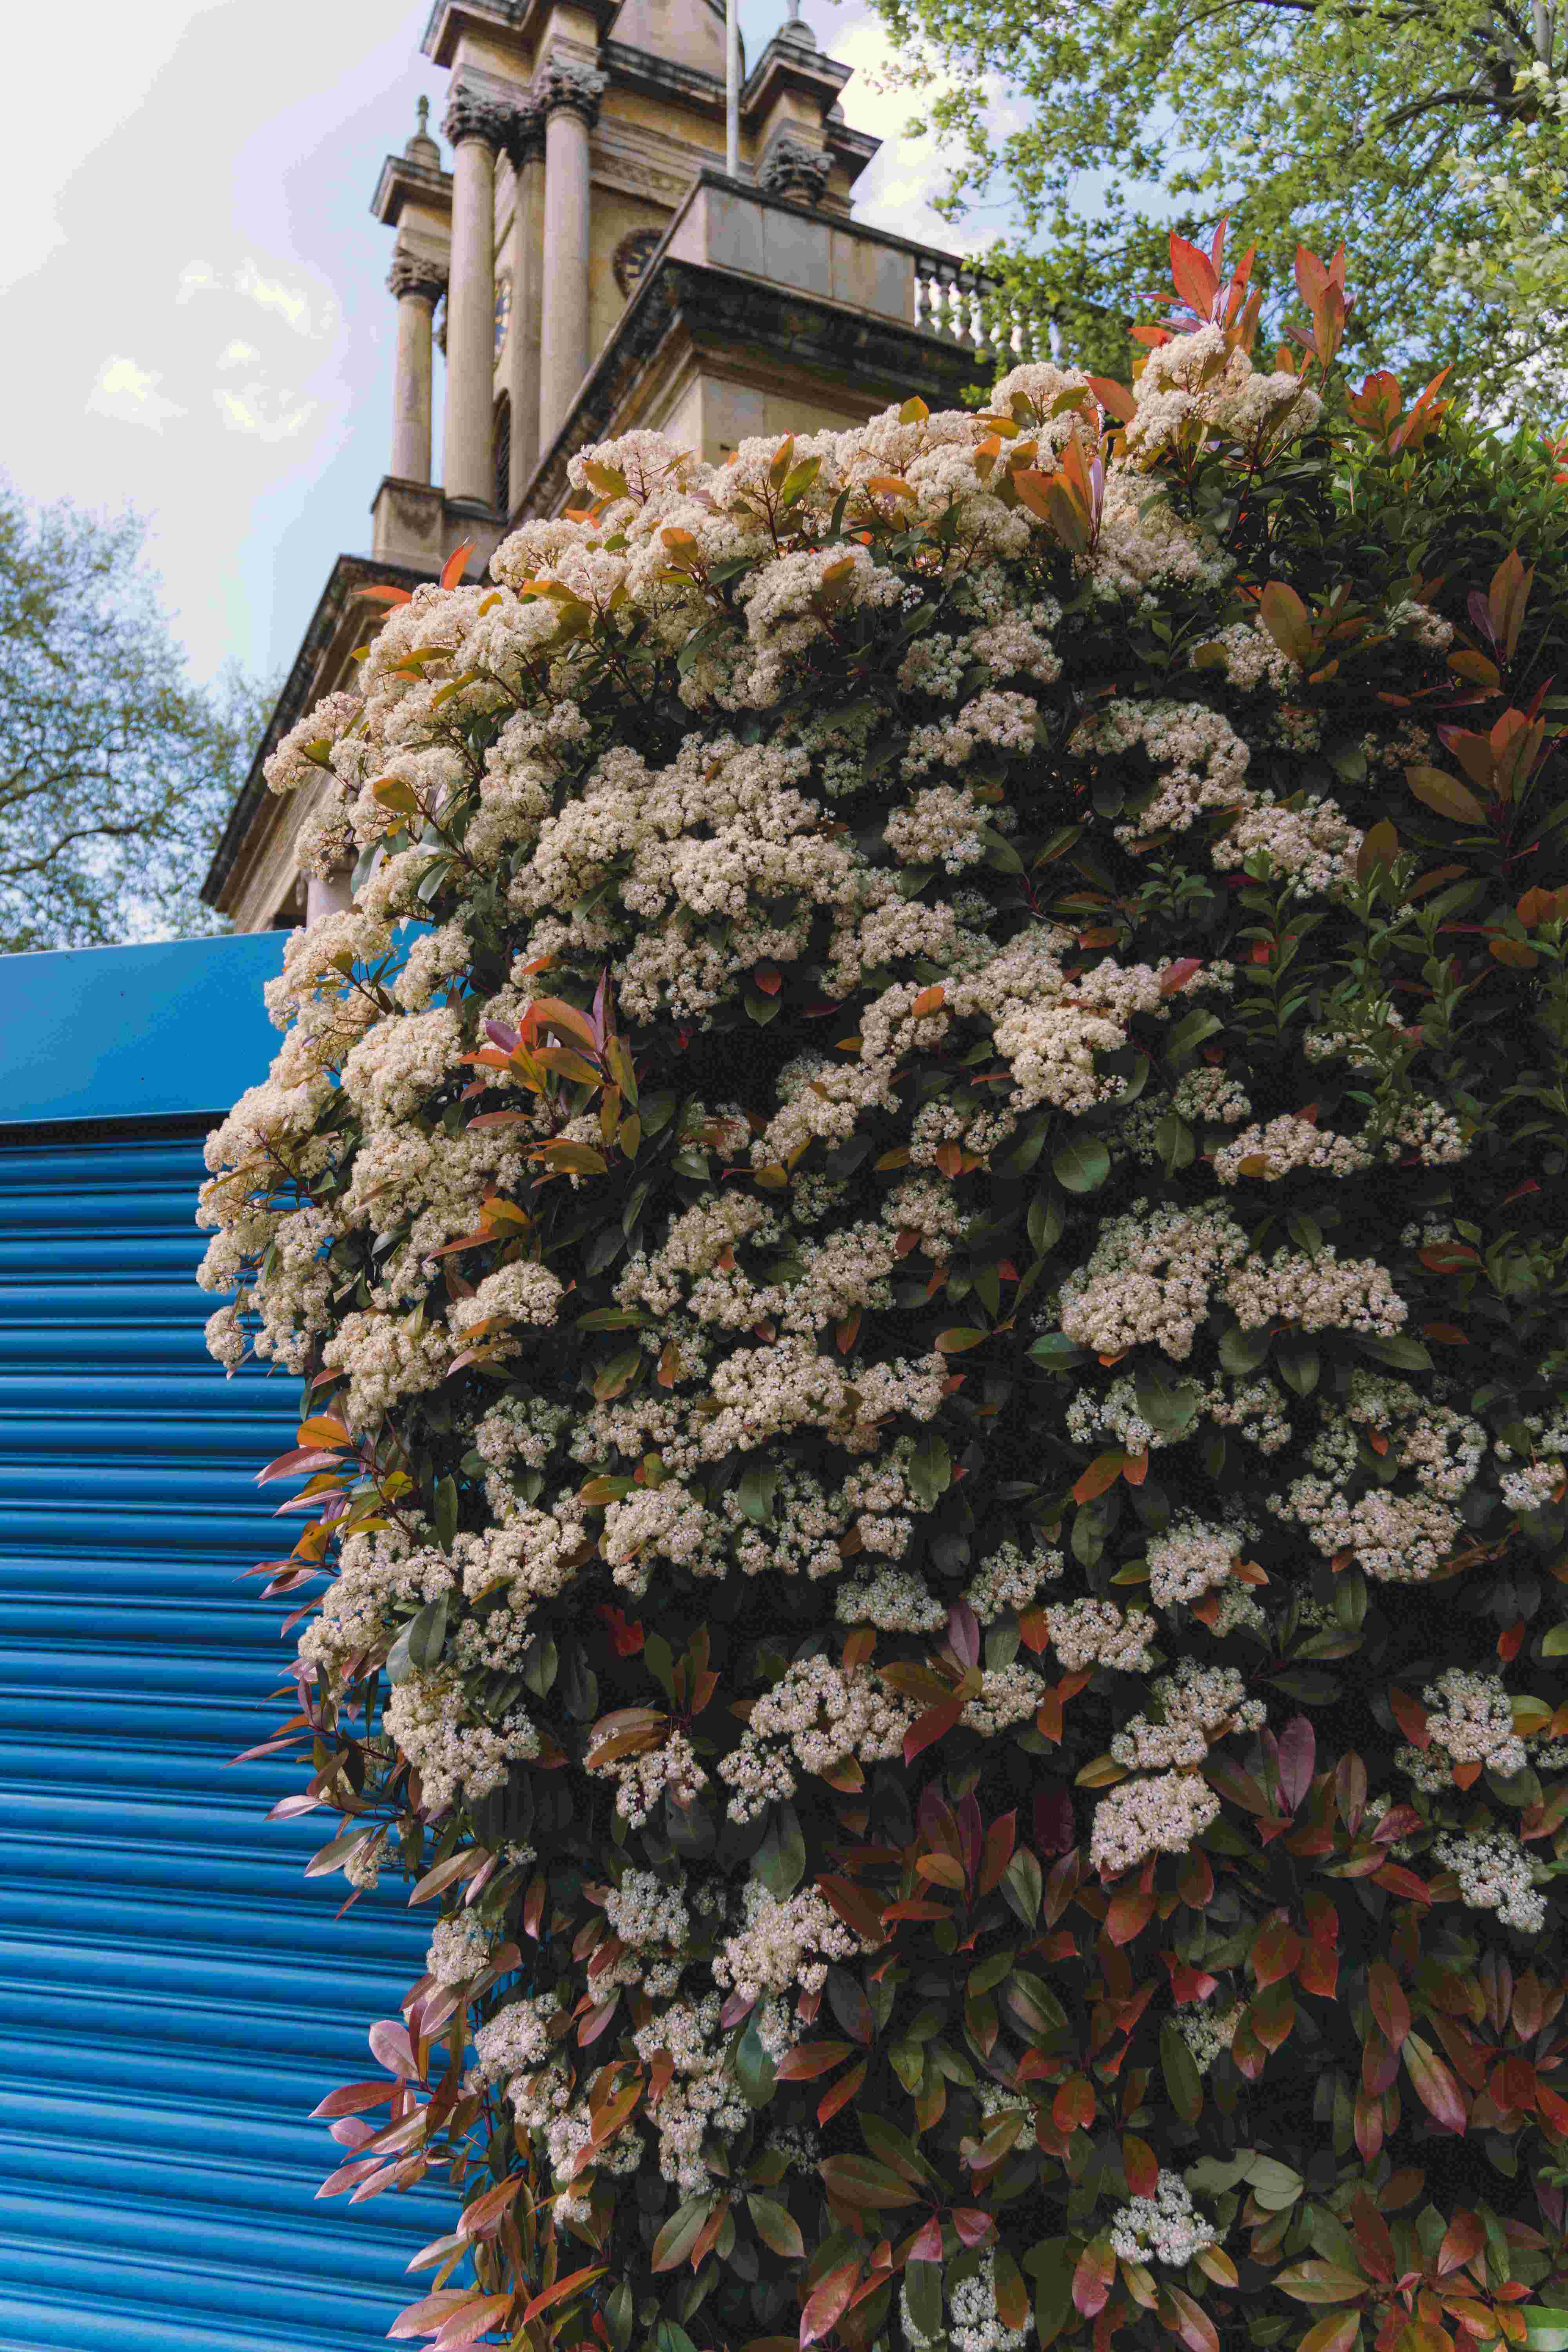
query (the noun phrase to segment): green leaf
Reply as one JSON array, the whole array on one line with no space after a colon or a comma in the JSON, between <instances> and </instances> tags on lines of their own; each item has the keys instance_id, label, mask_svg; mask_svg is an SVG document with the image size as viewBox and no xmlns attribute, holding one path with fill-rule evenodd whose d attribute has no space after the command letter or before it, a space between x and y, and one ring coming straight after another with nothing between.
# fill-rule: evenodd
<instances>
[{"instance_id":1,"label":"green leaf","mask_svg":"<svg viewBox=\"0 0 1568 2352\"><path fill-rule=\"evenodd\" d=\"M630 2287L624 2280L611 2292L605 2308L605 2315L614 2352L626 2352L630 2343L635 2319L635 2309Z\"/></svg>"},{"instance_id":2,"label":"green leaf","mask_svg":"<svg viewBox=\"0 0 1568 2352\"><path fill-rule=\"evenodd\" d=\"M917 2338L931 2344L942 2336L943 2323L942 2272L941 2263L912 2260L906 2266L904 2280L910 2320ZM1548 2347L1548 2352L1555 2352L1555 2347Z\"/></svg>"},{"instance_id":3,"label":"green leaf","mask_svg":"<svg viewBox=\"0 0 1568 2352\"><path fill-rule=\"evenodd\" d=\"M441 1479L436 1488L436 1507L435 1525L437 1545L443 1551L450 1552L457 1534L458 1513L458 1499L455 1481L449 1475Z\"/></svg>"},{"instance_id":4,"label":"green leaf","mask_svg":"<svg viewBox=\"0 0 1568 2352\"><path fill-rule=\"evenodd\" d=\"M1043 1874L1040 1863L1030 1850L1020 1848L1011 1857L999 1885L1003 1897L1026 1927L1032 1927L1038 1915L1043 1891Z\"/></svg>"},{"instance_id":5,"label":"green leaf","mask_svg":"<svg viewBox=\"0 0 1568 2352\"><path fill-rule=\"evenodd\" d=\"M1268 1359L1270 1349L1270 1337L1267 1329L1247 1330L1233 1326L1222 1334L1218 1350L1221 1363L1225 1370L1235 1375L1243 1376L1258 1369Z\"/></svg>"},{"instance_id":6,"label":"green leaf","mask_svg":"<svg viewBox=\"0 0 1568 2352\"><path fill-rule=\"evenodd\" d=\"M1077 2261L1071 2242L1065 2236L1038 2242L1023 2258L1021 2266L1036 2282L1035 2316L1039 2346L1043 2348L1050 2344L1076 2316L1072 2301L1072 2281Z\"/></svg>"},{"instance_id":7,"label":"green leaf","mask_svg":"<svg viewBox=\"0 0 1568 2352\"><path fill-rule=\"evenodd\" d=\"M1148 1366L1135 1373L1134 1394L1139 1416L1158 1434L1168 1439L1178 1437L1191 1426L1199 1410L1202 1393L1194 1383L1184 1381L1169 1386L1160 1370Z\"/></svg>"},{"instance_id":8,"label":"green leaf","mask_svg":"<svg viewBox=\"0 0 1568 2352\"><path fill-rule=\"evenodd\" d=\"M416 1672L427 1672L438 1663L445 1644L449 1595L445 1591L425 1605L395 1638L387 1659L388 1680L395 1685L407 1680Z\"/></svg>"},{"instance_id":9,"label":"green leaf","mask_svg":"<svg viewBox=\"0 0 1568 2352\"><path fill-rule=\"evenodd\" d=\"M1458 823L1485 824L1486 812L1482 804L1468 789L1445 772L1427 765L1415 765L1405 768L1406 782L1414 796L1438 814Z\"/></svg>"},{"instance_id":10,"label":"green leaf","mask_svg":"<svg viewBox=\"0 0 1568 2352\"><path fill-rule=\"evenodd\" d=\"M1033 1341L1028 1350L1031 1360L1050 1370L1066 1370L1086 1360L1086 1350L1059 1331L1043 1334Z\"/></svg>"},{"instance_id":11,"label":"green leaf","mask_svg":"<svg viewBox=\"0 0 1568 2352\"><path fill-rule=\"evenodd\" d=\"M759 2236L771 2251L786 2259L802 2259L805 2253L805 2243L800 2229L786 2206L772 2198L750 2191L745 2200Z\"/></svg>"},{"instance_id":12,"label":"green leaf","mask_svg":"<svg viewBox=\"0 0 1568 2352\"><path fill-rule=\"evenodd\" d=\"M1543 2305L1530 2305L1523 2312L1526 2352L1568 2352L1568 2310Z\"/></svg>"},{"instance_id":13,"label":"green leaf","mask_svg":"<svg viewBox=\"0 0 1568 2352\"><path fill-rule=\"evenodd\" d=\"M1309 2303L1342 2304L1354 2301L1368 2292L1369 2282L1359 2273L1324 2261L1309 2260L1277 2273L1274 2284L1297 2300Z\"/></svg>"},{"instance_id":14,"label":"green leaf","mask_svg":"<svg viewBox=\"0 0 1568 2352\"><path fill-rule=\"evenodd\" d=\"M1173 1065L1188 1056L1211 1036L1218 1033L1223 1025L1218 1016L1208 1009L1197 1008L1188 1013L1171 1033L1165 1046L1165 1058Z\"/></svg>"},{"instance_id":15,"label":"green leaf","mask_svg":"<svg viewBox=\"0 0 1568 2352\"><path fill-rule=\"evenodd\" d=\"M945 1439L934 1433L927 1432L918 1442L910 1461L908 1475L910 1490L922 1510L930 1510L950 1486L952 1479L952 1463Z\"/></svg>"},{"instance_id":16,"label":"green leaf","mask_svg":"<svg viewBox=\"0 0 1568 2352\"><path fill-rule=\"evenodd\" d=\"M1358 1334L1358 1343L1363 1352L1370 1355L1379 1361L1403 1370L1431 1370L1433 1360L1426 1346L1418 1340L1400 1335L1389 1336Z\"/></svg>"},{"instance_id":17,"label":"green leaf","mask_svg":"<svg viewBox=\"0 0 1568 2352\"><path fill-rule=\"evenodd\" d=\"M1079 1194L1089 1192L1104 1182L1111 1171L1108 1147L1099 1136L1073 1135L1056 1148L1052 1161L1053 1172L1067 1191Z\"/></svg>"},{"instance_id":18,"label":"green leaf","mask_svg":"<svg viewBox=\"0 0 1568 2352\"><path fill-rule=\"evenodd\" d=\"M741 1478L736 1488L736 1502L743 1516L753 1525L765 1526L770 1522L773 1496L777 1483L778 1471L776 1466L765 1465L749 1468Z\"/></svg>"},{"instance_id":19,"label":"green leaf","mask_svg":"<svg viewBox=\"0 0 1568 2352\"><path fill-rule=\"evenodd\" d=\"M754 2014L738 2042L733 2055L733 2069L743 2095L752 2107L759 2109L766 2105L773 2095L776 2076L775 2063L763 2044Z\"/></svg>"},{"instance_id":20,"label":"green leaf","mask_svg":"<svg viewBox=\"0 0 1568 2352\"><path fill-rule=\"evenodd\" d=\"M798 1816L792 1803L784 1802L773 1807L763 1838L752 1863L752 1873L777 1901L786 1900L803 1882L806 1864L806 1847Z\"/></svg>"},{"instance_id":21,"label":"green leaf","mask_svg":"<svg viewBox=\"0 0 1568 2352\"><path fill-rule=\"evenodd\" d=\"M1065 1222L1065 1213L1060 1202L1053 1193L1037 1196L1031 1203L1026 1217L1026 1228L1030 1243L1038 1256L1047 1255L1061 1234Z\"/></svg>"},{"instance_id":22,"label":"green leaf","mask_svg":"<svg viewBox=\"0 0 1568 2352\"><path fill-rule=\"evenodd\" d=\"M1173 1111L1163 1115L1153 1129L1153 1140L1168 1175L1192 1163L1196 1148L1193 1130L1179 1115Z\"/></svg>"},{"instance_id":23,"label":"green leaf","mask_svg":"<svg viewBox=\"0 0 1568 2352\"><path fill-rule=\"evenodd\" d=\"M652 2250L652 2268L657 2272L675 2268L689 2255L716 2200L708 2191L686 2199L660 2229ZM664 2339L665 2326L660 2326L660 2341Z\"/></svg>"},{"instance_id":24,"label":"green leaf","mask_svg":"<svg viewBox=\"0 0 1568 2352\"><path fill-rule=\"evenodd\" d=\"M1202 2111L1204 2101L1202 2079L1192 2052L1174 2022L1168 2019L1161 2028L1160 2051L1163 2075L1173 2104L1179 2116L1191 2125Z\"/></svg>"}]
</instances>

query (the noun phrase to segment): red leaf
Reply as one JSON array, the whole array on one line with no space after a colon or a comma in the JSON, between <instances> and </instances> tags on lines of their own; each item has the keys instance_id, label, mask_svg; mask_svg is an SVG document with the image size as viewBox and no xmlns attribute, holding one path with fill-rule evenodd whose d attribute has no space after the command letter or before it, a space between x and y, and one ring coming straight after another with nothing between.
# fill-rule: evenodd
<instances>
[{"instance_id":1,"label":"red leaf","mask_svg":"<svg viewBox=\"0 0 1568 2352\"><path fill-rule=\"evenodd\" d=\"M830 2334L852 2297L859 2279L860 2263L854 2258L828 2273L806 2302L802 2315L799 2341L804 2347Z\"/></svg>"},{"instance_id":2,"label":"red leaf","mask_svg":"<svg viewBox=\"0 0 1568 2352\"><path fill-rule=\"evenodd\" d=\"M1404 2043L1402 2054L1413 2085L1422 2102L1436 2120L1456 2133L1463 2133L1468 2124L1468 2110L1462 2093L1452 2072L1422 2038L1411 2032Z\"/></svg>"},{"instance_id":3,"label":"red leaf","mask_svg":"<svg viewBox=\"0 0 1568 2352\"><path fill-rule=\"evenodd\" d=\"M1085 1505L1110 1489L1121 1475L1126 1458L1123 1452L1117 1450L1101 1454L1081 1475L1072 1488L1073 1500Z\"/></svg>"},{"instance_id":4,"label":"red leaf","mask_svg":"<svg viewBox=\"0 0 1568 2352\"><path fill-rule=\"evenodd\" d=\"M382 2020L371 2027L367 2037L372 2053L389 2072L405 2078L417 2077L418 2071L406 2029L400 2020Z\"/></svg>"},{"instance_id":5,"label":"red leaf","mask_svg":"<svg viewBox=\"0 0 1568 2352\"><path fill-rule=\"evenodd\" d=\"M864 2085L868 2064L862 2060L828 2089L817 2105L817 2119L819 2126L825 2125Z\"/></svg>"},{"instance_id":6,"label":"red leaf","mask_svg":"<svg viewBox=\"0 0 1568 2352\"><path fill-rule=\"evenodd\" d=\"M1194 2299L1182 2289L1173 2285L1164 2291L1175 2311L1174 2332L1190 2352L1219 2352L1219 2338L1213 2324Z\"/></svg>"},{"instance_id":7,"label":"red leaf","mask_svg":"<svg viewBox=\"0 0 1568 2352\"><path fill-rule=\"evenodd\" d=\"M1396 1686L1391 1686L1388 1694L1390 1706L1399 1727L1412 1744L1424 1750L1430 1745L1431 1736L1428 1727L1426 1711L1418 1702Z\"/></svg>"},{"instance_id":8,"label":"red leaf","mask_svg":"<svg viewBox=\"0 0 1568 2352\"><path fill-rule=\"evenodd\" d=\"M1071 2291L1073 2305L1083 2317L1092 2317L1104 2308L1115 2276L1116 2258L1109 2244L1096 2241L1084 2250L1074 2271Z\"/></svg>"},{"instance_id":9,"label":"red leaf","mask_svg":"<svg viewBox=\"0 0 1568 2352\"><path fill-rule=\"evenodd\" d=\"M1124 2135L1121 2143L1123 2165L1130 2192L1137 2197L1153 2197L1157 2189L1159 2168L1158 2159L1147 2142L1133 2135Z\"/></svg>"},{"instance_id":10,"label":"red leaf","mask_svg":"<svg viewBox=\"0 0 1568 2352\"><path fill-rule=\"evenodd\" d=\"M1442 2275L1462 2266L1480 2252L1487 2241L1484 2226L1476 2212L1467 2210L1456 2214L1441 2242L1436 2265L1438 2274Z\"/></svg>"},{"instance_id":11,"label":"red leaf","mask_svg":"<svg viewBox=\"0 0 1568 2352\"><path fill-rule=\"evenodd\" d=\"M800 2044L789 2051L777 2062L776 2077L779 2081L814 2079L829 2071L854 2053L854 2045L847 2042Z\"/></svg>"},{"instance_id":12,"label":"red leaf","mask_svg":"<svg viewBox=\"0 0 1568 2352\"><path fill-rule=\"evenodd\" d=\"M970 2250L984 2243L991 2232L993 2225L991 2217L980 2209L954 2207L951 2216L956 2232L962 2243Z\"/></svg>"},{"instance_id":13,"label":"red leaf","mask_svg":"<svg viewBox=\"0 0 1568 2352\"><path fill-rule=\"evenodd\" d=\"M910 1766L924 1748L943 1738L956 1726L962 1717L964 1702L954 1697L931 1708L919 1717L903 1738L903 1759L906 1767Z\"/></svg>"},{"instance_id":14,"label":"red leaf","mask_svg":"<svg viewBox=\"0 0 1568 2352\"><path fill-rule=\"evenodd\" d=\"M605 2265L581 2268L532 2298L527 2305L523 2316L525 2325L543 2311L561 2302L590 2283L605 2274Z\"/></svg>"},{"instance_id":15,"label":"red leaf","mask_svg":"<svg viewBox=\"0 0 1568 2352\"><path fill-rule=\"evenodd\" d=\"M1373 2012L1386 2040L1395 2050L1402 2046L1411 2028L1411 2011L1407 1999L1392 1968L1386 1960L1380 1959L1373 1963L1368 1974L1368 1991Z\"/></svg>"},{"instance_id":16,"label":"red leaf","mask_svg":"<svg viewBox=\"0 0 1568 2352\"><path fill-rule=\"evenodd\" d=\"M1299 1714L1288 1722L1279 1737L1279 1774L1282 1796L1290 1811L1294 1811L1310 1790L1315 1758L1315 1738L1310 1719Z\"/></svg>"},{"instance_id":17,"label":"red leaf","mask_svg":"<svg viewBox=\"0 0 1568 2352\"><path fill-rule=\"evenodd\" d=\"M1286 1919L1270 1919L1254 1939L1249 1958L1260 1989L1288 1978L1294 1972L1303 1955L1303 1939Z\"/></svg>"},{"instance_id":18,"label":"red leaf","mask_svg":"<svg viewBox=\"0 0 1568 2352\"><path fill-rule=\"evenodd\" d=\"M1160 977L1160 995L1165 997L1174 993L1203 967L1203 959L1187 956L1174 960Z\"/></svg>"},{"instance_id":19,"label":"red leaf","mask_svg":"<svg viewBox=\"0 0 1568 2352\"><path fill-rule=\"evenodd\" d=\"M343 2086L329 2094L310 2113L311 2120L354 2115L384 2104L392 2095L392 2085L384 2080Z\"/></svg>"},{"instance_id":20,"label":"red leaf","mask_svg":"<svg viewBox=\"0 0 1568 2352\"><path fill-rule=\"evenodd\" d=\"M1218 278L1212 260L1199 249L1172 231L1169 237L1170 258L1173 284L1182 302L1205 322L1210 318L1218 291Z\"/></svg>"},{"instance_id":21,"label":"red leaf","mask_svg":"<svg viewBox=\"0 0 1568 2352\"><path fill-rule=\"evenodd\" d=\"M461 580L468 560L475 551L475 541L462 543L447 559L441 571L439 585L445 590L452 590Z\"/></svg>"}]
</instances>

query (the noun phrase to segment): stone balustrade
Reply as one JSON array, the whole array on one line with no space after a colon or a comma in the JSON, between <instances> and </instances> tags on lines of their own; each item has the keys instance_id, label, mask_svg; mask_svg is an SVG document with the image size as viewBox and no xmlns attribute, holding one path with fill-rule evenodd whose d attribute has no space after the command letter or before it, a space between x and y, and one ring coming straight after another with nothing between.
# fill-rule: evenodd
<instances>
[{"instance_id":1,"label":"stone balustrade","mask_svg":"<svg viewBox=\"0 0 1568 2352\"><path fill-rule=\"evenodd\" d=\"M1037 320L1014 298L1006 296L996 278L949 252L913 247L914 323L919 330L975 353L977 369L1003 371L1026 360L1047 361L1055 357L1051 322Z\"/></svg>"}]
</instances>

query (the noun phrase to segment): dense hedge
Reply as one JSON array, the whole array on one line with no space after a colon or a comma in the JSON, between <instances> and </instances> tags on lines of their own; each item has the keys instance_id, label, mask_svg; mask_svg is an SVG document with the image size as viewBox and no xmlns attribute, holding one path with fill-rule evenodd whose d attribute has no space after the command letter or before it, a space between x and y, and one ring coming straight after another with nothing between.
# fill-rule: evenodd
<instances>
[{"instance_id":1,"label":"dense hedge","mask_svg":"<svg viewBox=\"0 0 1568 2352\"><path fill-rule=\"evenodd\" d=\"M1342 265L1300 264L1311 321L1293 358L1255 369L1243 274L1175 245L1176 299L1131 390L1035 363L1013 371L982 415L895 410L856 431L744 446L719 470L640 433L573 461L581 510L508 540L487 583L396 595L355 695L335 697L276 754L273 788L331 773L316 860L360 855L356 909L295 936L272 1000L283 1048L211 1144L213 1347L301 1376L305 1531L270 1588L302 1599L296 1741L313 1803L342 1817L321 1857L361 1888L395 1869L440 1906L426 1975L371 2039L382 2073L327 2102L343 2161L328 2186L363 2197L447 2168L456 2222L401 2333L673 2352L800 2343L994 2352L1058 2340L1451 2352L1459 2337L1562 2346L1563 2026L1564 1349L1568 860L1543 646L1568 611L1550 457L1495 451L1389 378L1342 383ZM1539 588L1510 528L1525 512L1551 545Z\"/></svg>"}]
</instances>

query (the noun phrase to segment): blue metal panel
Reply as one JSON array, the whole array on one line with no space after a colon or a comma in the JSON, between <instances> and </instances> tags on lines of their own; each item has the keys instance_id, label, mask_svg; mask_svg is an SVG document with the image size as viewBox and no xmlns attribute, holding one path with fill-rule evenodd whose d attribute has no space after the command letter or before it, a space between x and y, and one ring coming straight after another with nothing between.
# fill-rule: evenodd
<instances>
[{"instance_id":1,"label":"blue metal panel","mask_svg":"<svg viewBox=\"0 0 1568 2352\"><path fill-rule=\"evenodd\" d=\"M332 2144L307 2113L333 2083L375 2073L363 2037L423 1967L424 1937L393 1889L336 1918L344 1882L301 1878L320 1828L263 1819L291 1777L281 1765L226 1766L278 1720L279 1610L237 1578L257 1558L283 1548L253 1469L292 1440L295 1389L247 1371L227 1381L204 1353L194 1206L202 1153L191 1128L107 1121L91 1142L37 1130L0 1149L0 2352L369 2352L416 2285L402 2276L411 2252L446 2225L447 2207L429 2197L315 2203ZM261 1074L271 1038L254 1018L255 991L281 951L275 938L142 951L162 971L119 966L129 1032L108 1039L110 1000L61 973L121 952L0 961L0 1022L17 965L47 972L57 1024L97 1003L99 1046L88 1077L55 1082L14 1024L0 1031L0 1120L56 1118L237 1091ZM173 1037L230 1039L213 1083L194 1066L160 1073Z\"/></svg>"},{"instance_id":2,"label":"blue metal panel","mask_svg":"<svg viewBox=\"0 0 1568 2352\"><path fill-rule=\"evenodd\" d=\"M286 934L275 931L129 947L0 956L0 1123L157 1117L225 1111L245 1087L262 1077L279 1041L262 1003L262 984L280 971Z\"/></svg>"}]
</instances>

